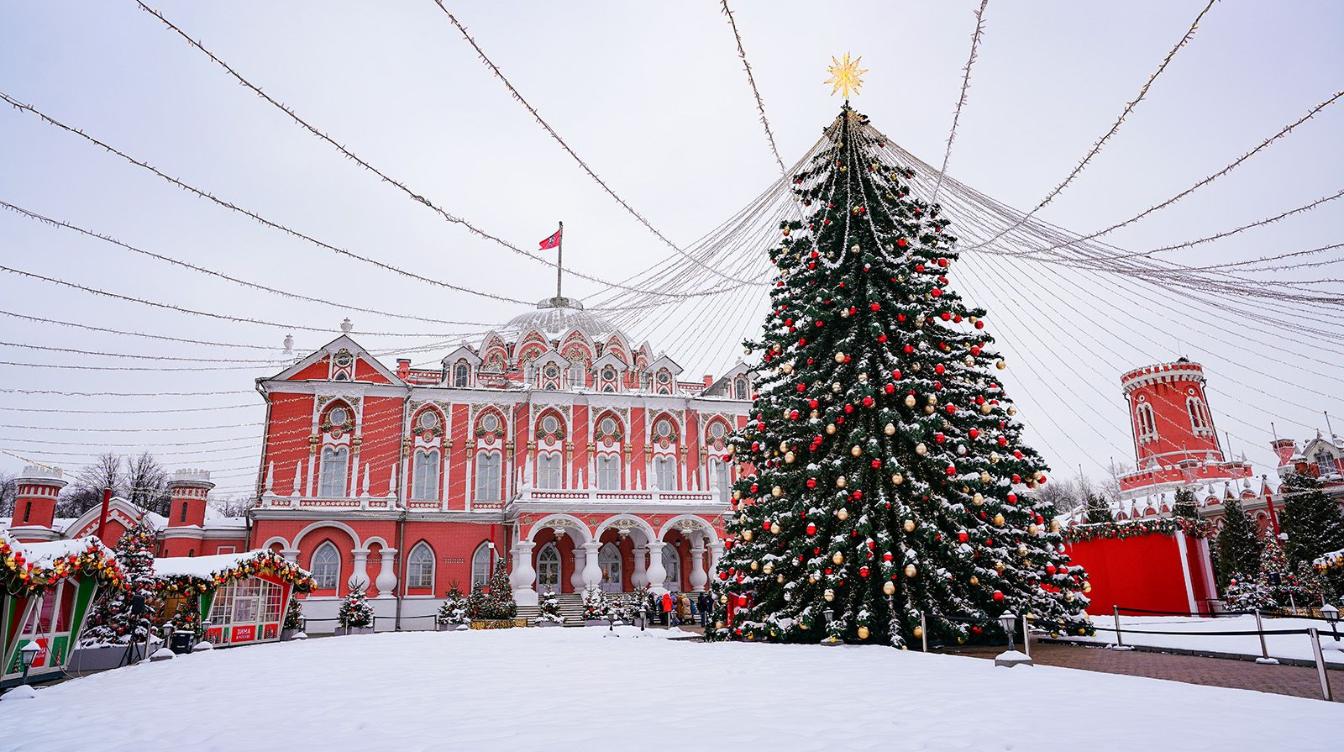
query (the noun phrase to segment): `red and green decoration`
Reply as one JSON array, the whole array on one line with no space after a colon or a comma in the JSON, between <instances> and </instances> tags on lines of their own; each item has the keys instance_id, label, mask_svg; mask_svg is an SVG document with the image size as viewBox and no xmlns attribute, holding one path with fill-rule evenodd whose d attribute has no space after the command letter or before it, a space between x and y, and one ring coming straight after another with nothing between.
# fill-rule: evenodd
<instances>
[{"instance_id":1,"label":"red and green decoration","mask_svg":"<svg viewBox=\"0 0 1344 752\"><path fill-rule=\"evenodd\" d=\"M158 595L170 608L163 621L177 628L190 630L216 644L230 645L278 639L294 594L312 592L316 584L310 573L270 550L257 550L242 554L160 559L156 561ZM278 588L279 602L274 610L268 601L250 621L215 624L207 623L216 598L229 588L236 588L253 577Z\"/></svg>"},{"instance_id":2,"label":"red and green decoration","mask_svg":"<svg viewBox=\"0 0 1344 752\"><path fill-rule=\"evenodd\" d=\"M1212 524L1206 520L1193 520L1183 517L1172 517L1071 525L1062 531L1066 542L1080 542L1101 539L1121 539L1155 534L1173 535L1178 531L1195 538L1211 538L1215 532Z\"/></svg>"},{"instance_id":3,"label":"red and green decoration","mask_svg":"<svg viewBox=\"0 0 1344 752\"><path fill-rule=\"evenodd\" d=\"M17 543L0 534L0 580L4 587L0 594L0 658L5 680L22 673L18 648L31 639L41 648L30 673L32 677L63 670L73 646L80 637L92 605L101 588L125 593L127 577L111 552L95 538L28 544ZM40 612L43 618L34 618Z\"/></svg>"},{"instance_id":4,"label":"red and green decoration","mask_svg":"<svg viewBox=\"0 0 1344 752\"><path fill-rule=\"evenodd\" d=\"M1032 615L1043 629L1087 633L1085 573L1065 555L1053 508L1026 492L1047 480L1045 461L1022 440L1022 428L994 370L1005 367L985 329L985 311L967 306L950 286L956 243L942 209L911 196L916 174L886 149L885 137L846 104L813 157L791 178L803 219L781 222L781 242L769 252L777 271L762 340L745 344L761 358L754 368L759 393L746 425L729 443L744 473L734 488L726 551L717 570L714 638L792 642L919 643L922 613L933 638L953 642L1000 631L996 619L1005 611Z\"/></svg>"}]
</instances>

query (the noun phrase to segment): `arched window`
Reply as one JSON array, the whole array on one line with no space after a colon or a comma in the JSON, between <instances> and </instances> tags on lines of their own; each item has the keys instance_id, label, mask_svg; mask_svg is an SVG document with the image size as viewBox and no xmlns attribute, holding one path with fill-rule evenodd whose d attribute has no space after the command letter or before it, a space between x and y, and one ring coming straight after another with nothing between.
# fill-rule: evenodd
<instances>
[{"instance_id":1,"label":"arched window","mask_svg":"<svg viewBox=\"0 0 1344 752\"><path fill-rule=\"evenodd\" d=\"M547 452L539 455L537 461L537 473L536 484L539 489L561 489L561 467L562 459L559 452Z\"/></svg>"},{"instance_id":2,"label":"arched window","mask_svg":"<svg viewBox=\"0 0 1344 752\"><path fill-rule=\"evenodd\" d=\"M412 500L437 500L440 462L440 454L438 450L417 450L414 455L412 495Z\"/></svg>"},{"instance_id":3,"label":"arched window","mask_svg":"<svg viewBox=\"0 0 1344 752\"><path fill-rule=\"evenodd\" d=\"M458 361L454 368L454 386L458 388L464 388L468 386L469 380L469 366L466 361Z\"/></svg>"},{"instance_id":4,"label":"arched window","mask_svg":"<svg viewBox=\"0 0 1344 752\"><path fill-rule=\"evenodd\" d=\"M681 557L675 546L667 542L663 547L661 557L666 574L664 585L667 589L678 592L682 590L681 579Z\"/></svg>"},{"instance_id":5,"label":"arched window","mask_svg":"<svg viewBox=\"0 0 1344 752\"><path fill-rule=\"evenodd\" d=\"M345 447L336 447L328 446L321 451L318 496L324 498L337 498L345 496L346 480L348 472L349 454L349 449Z\"/></svg>"},{"instance_id":6,"label":"arched window","mask_svg":"<svg viewBox=\"0 0 1344 752\"><path fill-rule=\"evenodd\" d=\"M489 502L496 502L501 500L501 454L496 451L483 451L478 453L476 467L476 490L475 497L476 501Z\"/></svg>"},{"instance_id":7,"label":"arched window","mask_svg":"<svg viewBox=\"0 0 1344 752\"><path fill-rule=\"evenodd\" d=\"M740 376L736 378L735 398L739 400L746 400L750 398L749 382L745 376Z\"/></svg>"},{"instance_id":8,"label":"arched window","mask_svg":"<svg viewBox=\"0 0 1344 752\"><path fill-rule=\"evenodd\" d=\"M1187 401L1187 410L1194 434L1213 434L1211 421L1206 404L1197 397L1189 397Z\"/></svg>"},{"instance_id":9,"label":"arched window","mask_svg":"<svg viewBox=\"0 0 1344 752\"><path fill-rule=\"evenodd\" d=\"M1136 409L1136 416L1138 439L1140 443L1157 439L1157 434L1154 411L1150 403L1140 403Z\"/></svg>"},{"instance_id":10,"label":"arched window","mask_svg":"<svg viewBox=\"0 0 1344 752\"><path fill-rule=\"evenodd\" d=\"M560 593L562 589L561 580L562 569L560 556L557 548L554 543L546 543L537 554L537 564L536 568L538 575L537 586L540 593Z\"/></svg>"},{"instance_id":11,"label":"arched window","mask_svg":"<svg viewBox=\"0 0 1344 752\"><path fill-rule=\"evenodd\" d=\"M471 580L472 586L478 585L485 585L489 580L493 563L492 553L488 543L482 542L473 553L471 568Z\"/></svg>"},{"instance_id":12,"label":"arched window","mask_svg":"<svg viewBox=\"0 0 1344 752\"><path fill-rule=\"evenodd\" d=\"M674 457L667 455L662 455L654 458L655 479L659 490L677 490L677 483L676 462Z\"/></svg>"},{"instance_id":13,"label":"arched window","mask_svg":"<svg viewBox=\"0 0 1344 752\"><path fill-rule=\"evenodd\" d=\"M597 457L597 486L599 490L619 490L621 486L621 469L620 460L617 455L609 454Z\"/></svg>"},{"instance_id":14,"label":"arched window","mask_svg":"<svg viewBox=\"0 0 1344 752\"><path fill-rule=\"evenodd\" d=\"M319 590L336 590L338 584L340 568L340 556L334 544L328 541L321 544L314 552L311 565L311 570L315 583L315 588Z\"/></svg>"},{"instance_id":15,"label":"arched window","mask_svg":"<svg viewBox=\"0 0 1344 752\"><path fill-rule=\"evenodd\" d=\"M406 576L408 589L432 589L434 576L434 556L430 547L424 542L419 542L412 550L408 558Z\"/></svg>"},{"instance_id":16,"label":"arched window","mask_svg":"<svg viewBox=\"0 0 1344 752\"><path fill-rule=\"evenodd\" d=\"M602 575L601 589L606 592L615 593L623 592L623 581L620 550L615 544L608 542L601 547L598 554L598 565Z\"/></svg>"}]
</instances>

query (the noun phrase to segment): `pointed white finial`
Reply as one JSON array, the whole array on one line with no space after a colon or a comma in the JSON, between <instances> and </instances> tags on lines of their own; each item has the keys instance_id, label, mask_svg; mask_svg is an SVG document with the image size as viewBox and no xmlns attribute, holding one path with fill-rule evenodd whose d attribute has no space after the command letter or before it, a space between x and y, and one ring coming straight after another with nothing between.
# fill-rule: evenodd
<instances>
[{"instance_id":1,"label":"pointed white finial","mask_svg":"<svg viewBox=\"0 0 1344 752\"><path fill-rule=\"evenodd\" d=\"M272 461L268 463L265 484L265 494L269 495L273 494L274 472L274 462Z\"/></svg>"},{"instance_id":2,"label":"pointed white finial","mask_svg":"<svg viewBox=\"0 0 1344 752\"><path fill-rule=\"evenodd\" d=\"M367 497L370 495L370 474L371 472L370 463L366 463L363 475L362 492L362 496Z\"/></svg>"},{"instance_id":3,"label":"pointed white finial","mask_svg":"<svg viewBox=\"0 0 1344 752\"><path fill-rule=\"evenodd\" d=\"M296 497L300 497L301 487L301 479L303 475L303 470L304 464L303 460L299 460L296 464L294 479L291 496Z\"/></svg>"},{"instance_id":4,"label":"pointed white finial","mask_svg":"<svg viewBox=\"0 0 1344 752\"><path fill-rule=\"evenodd\" d=\"M350 319L347 317L343 319L340 325L341 330L345 335L351 332L353 328L353 325Z\"/></svg>"},{"instance_id":5,"label":"pointed white finial","mask_svg":"<svg viewBox=\"0 0 1344 752\"><path fill-rule=\"evenodd\" d=\"M389 489L387 496L389 498L395 498L398 484L398 467L397 463L393 463L391 467Z\"/></svg>"}]
</instances>

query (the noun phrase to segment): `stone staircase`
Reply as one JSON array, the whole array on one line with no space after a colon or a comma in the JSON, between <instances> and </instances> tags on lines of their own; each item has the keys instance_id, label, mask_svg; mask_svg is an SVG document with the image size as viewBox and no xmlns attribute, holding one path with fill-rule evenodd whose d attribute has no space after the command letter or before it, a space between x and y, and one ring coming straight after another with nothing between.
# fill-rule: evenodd
<instances>
[{"instance_id":1,"label":"stone staircase","mask_svg":"<svg viewBox=\"0 0 1344 752\"><path fill-rule=\"evenodd\" d=\"M583 626L583 606L581 594L573 593L565 593L557 595L564 626ZM529 624L539 616L539 606L517 606L517 617L527 619Z\"/></svg>"}]
</instances>

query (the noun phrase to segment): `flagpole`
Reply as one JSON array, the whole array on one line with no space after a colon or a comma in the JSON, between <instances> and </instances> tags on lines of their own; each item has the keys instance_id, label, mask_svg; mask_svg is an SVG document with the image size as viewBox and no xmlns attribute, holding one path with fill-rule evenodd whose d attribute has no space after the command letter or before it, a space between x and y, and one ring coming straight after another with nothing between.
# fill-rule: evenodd
<instances>
[{"instance_id":1,"label":"flagpole","mask_svg":"<svg viewBox=\"0 0 1344 752\"><path fill-rule=\"evenodd\" d=\"M561 289L561 285L563 266L563 220L559 224L559 240L557 246L558 253L557 260L556 299L562 298Z\"/></svg>"}]
</instances>

